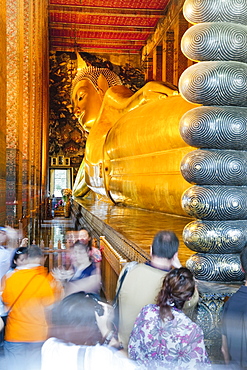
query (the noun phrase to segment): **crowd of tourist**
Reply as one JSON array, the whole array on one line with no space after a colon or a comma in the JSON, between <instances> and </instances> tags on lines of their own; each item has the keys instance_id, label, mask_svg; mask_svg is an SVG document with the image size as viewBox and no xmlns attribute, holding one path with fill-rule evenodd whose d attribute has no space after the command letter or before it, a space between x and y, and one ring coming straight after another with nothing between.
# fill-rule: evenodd
<instances>
[{"instance_id":1,"label":"crowd of tourist","mask_svg":"<svg viewBox=\"0 0 247 370\"><path fill-rule=\"evenodd\" d=\"M2 337L2 355L5 370L59 370L132 369L162 369L166 367L173 369L206 369L212 367L205 347L203 331L190 317L198 302L199 296L194 277L188 269L181 266L178 256L179 240L172 231L160 231L154 237L150 253L150 262L142 263L129 262L121 271L116 288L116 300L118 311L103 298L101 286L101 264L102 256L99 248L95 245L88 230L84 229L71 233L68 239L69 259L67 268L59 267L49 272L45 266L43 252L38 245L29 245L26 238L18 246L16 231L7 227L0 227L0 236L1 319L0 326ZM243 325L247 310L245 305L246 285L224 305L222 350L226 364L232 364L237 369L245 368L247 363L246 347L242 347ZM241 254L242 268L247 272L247 248ZM116 321L116 311L119 315Z\"/></svg>"}]
</instances>

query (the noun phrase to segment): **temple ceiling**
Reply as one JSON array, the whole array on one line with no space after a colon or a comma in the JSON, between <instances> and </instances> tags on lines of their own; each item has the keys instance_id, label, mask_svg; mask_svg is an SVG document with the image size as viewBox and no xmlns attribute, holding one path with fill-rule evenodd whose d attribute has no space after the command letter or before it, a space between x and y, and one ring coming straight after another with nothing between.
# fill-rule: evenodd
<instances>
[{"instance_id":1,"label":"temple ceiling","mask_svg":"<svg viewBox=\"0 0 247 370\"><path fill-rule=\"evenodd\" d=\"M139 54L149 37L154 31L158 23L165 15L167 6L170 0L49 0L49 14L50 50L69 51L73 51L78 50L90 53L94 52L120 54L122 53Z\"/></svg>"}]
</instances>

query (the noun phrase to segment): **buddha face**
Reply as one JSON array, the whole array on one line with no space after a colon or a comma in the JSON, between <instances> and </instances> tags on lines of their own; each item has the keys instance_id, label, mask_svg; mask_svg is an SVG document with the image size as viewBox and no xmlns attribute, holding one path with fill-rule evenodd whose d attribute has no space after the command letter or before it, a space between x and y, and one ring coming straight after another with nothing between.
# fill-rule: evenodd
<instances>
[{"instance_id":1,"label":"buddha face","mask_svg":"<svg viewBox=\"0 0 247 370\"><path fill-rule=\"evenodd\" d=\"M89 132L91 128L98 116L102 103L102 99L100 95L94 86L92 82L88 79L83 79L77 83L73 91L72 96L73 111L79 122L81 124L85 131Z\"/></svg>"}]
</instances>

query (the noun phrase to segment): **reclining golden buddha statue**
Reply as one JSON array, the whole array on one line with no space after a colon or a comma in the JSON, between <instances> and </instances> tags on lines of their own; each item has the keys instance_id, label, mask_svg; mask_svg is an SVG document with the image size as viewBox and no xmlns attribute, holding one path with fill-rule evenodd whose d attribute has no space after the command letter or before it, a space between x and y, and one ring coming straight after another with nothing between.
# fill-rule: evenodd
<instances>
[{"instance_id":1,"label":"reclining golden buddha statue","mask_svg":"<svg viewBox=\"0 0 247 370\"><path fill-rule=\"evenodd\" d=\"M179 94L176 88L165 83L152 81L147 83L135 93L123 85L117 75L107 68L86 67L78 71L73 81L71 92L71 97L74 113L82 126L88 134L84 158L77 175L72 194L76 197L84 197L90 189L97 194L115 203L173 214L187 216L181 206L181 195L191 185L182 178L180 171L180 163L183 157L190 151L194 149L186 144L181 137L179 131L179 122L184 113L196 106L184 100Z\"/></svg>"}]
</instances>

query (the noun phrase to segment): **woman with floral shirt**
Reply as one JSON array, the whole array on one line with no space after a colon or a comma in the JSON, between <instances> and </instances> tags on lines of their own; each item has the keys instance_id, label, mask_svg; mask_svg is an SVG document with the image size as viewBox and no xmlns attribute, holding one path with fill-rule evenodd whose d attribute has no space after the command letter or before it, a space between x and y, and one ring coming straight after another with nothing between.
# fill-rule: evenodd
<instances>
[{"instance_id":1,"label":"woman with floral shirt","mask_svg":"<svg viewBox=\"0 0 247 370\"><path fill-rule=\"evenodd\" d=\"M190 299L194 292L195 284L192 273L186 268L172 269L164 279L162 287L157 298L157 304L150 304L143 307L136 320L129 340L128 351L130 358L137 361L139 365L143 365L146 368L154 370L171 365L173 369L198 369L211 366L205 349L203 333L201 328L187 317L182 311L183 306L186 301Z\"/></svg>"}]
</instances>

